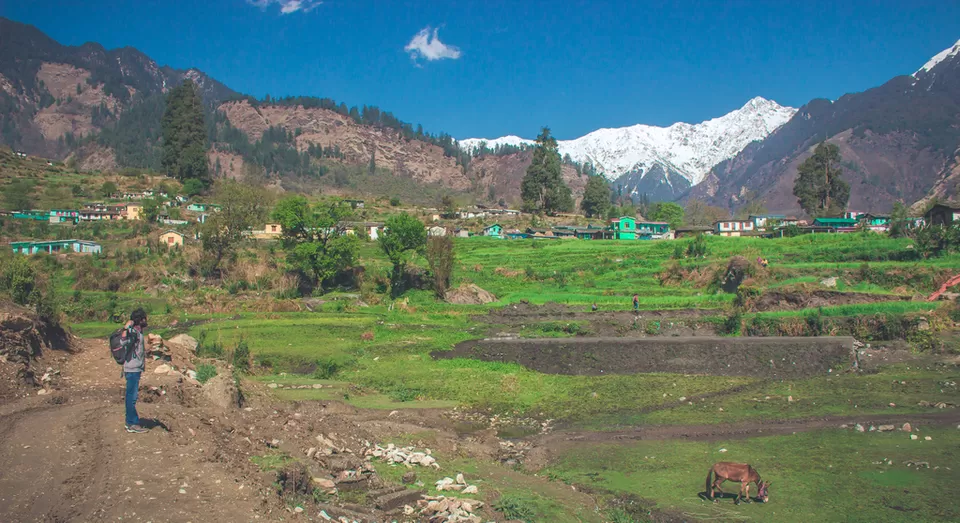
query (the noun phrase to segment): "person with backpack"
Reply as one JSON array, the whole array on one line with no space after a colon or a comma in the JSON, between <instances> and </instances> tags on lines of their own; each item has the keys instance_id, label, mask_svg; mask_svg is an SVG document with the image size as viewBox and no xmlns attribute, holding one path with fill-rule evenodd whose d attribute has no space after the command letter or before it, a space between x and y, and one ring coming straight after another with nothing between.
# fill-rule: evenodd
<instances>
[{"instance_id":1,"label":"person with backpack","mask_svg":"<svg viewBox=\"0 0 960 523\"><path fill-rule=\"evenodd\" d=\"M123 366L123 375L126 379L125 402L125 427L127 432L134 433L143 433L148 431L140 425L140 420L136 408L140 378L145 369L145 347L143 330L148 326L146 313L141 307L131 313L130 320L116 333L111 338L111 351L115 360ZM115 338L119 338L118 342Z\"/></svg>"}]
</instances>

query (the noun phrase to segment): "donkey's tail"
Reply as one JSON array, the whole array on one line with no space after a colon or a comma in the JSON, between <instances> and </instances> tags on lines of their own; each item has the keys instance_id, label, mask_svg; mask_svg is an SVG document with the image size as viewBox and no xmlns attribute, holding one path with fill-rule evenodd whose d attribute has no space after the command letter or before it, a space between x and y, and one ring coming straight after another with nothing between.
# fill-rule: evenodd
<instances>
[{"instance_id":1,"label":"donkey's tail","mask_svg":"<svg viewBox=\"0 0 960 523\"><path fill-rule=\"evenodd\" d=\"M705 490L706 494L709 499L713 499L713 492L711 483L711 477L713 474L713 468L711 467L708 471L706 478Z\"/></svg>"}]
</instances>

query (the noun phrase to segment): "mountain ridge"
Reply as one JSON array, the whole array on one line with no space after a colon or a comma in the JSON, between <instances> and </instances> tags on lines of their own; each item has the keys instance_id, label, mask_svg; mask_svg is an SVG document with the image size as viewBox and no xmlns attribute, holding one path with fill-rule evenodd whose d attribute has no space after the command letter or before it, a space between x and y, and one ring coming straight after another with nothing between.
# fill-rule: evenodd
<instances>
[{"instance_id":1,"label":"mountain ridge","mask_svg":"<svg viewBox=\"0 0 960 523\"><path fill-rule=\"evenodd\" d=\"M694 184L702 180L713 166L725 159L740 151L748 143L764 137L784 123L797 112L794 108L782 106L757 95L739 108L724 115L694 124L679 122L663 127L640 124L617 128L601 128L571 140L558 140L560 154L569 154L575 162L592 162L597 170L612 180L639 168L649 169L655 163L661 162L680 171ZM522 139L515 134L491 140L472 138L460 140L461 147L470 150L484 143L488 146L534 144L533 140ZM698 156L688 145L692 138L713 146L714 150ZM727 131L742 131L746 134L732 136L722 136ZM624 149L633 148L632 154ZM745 124L754 124L752 129Z\"/></svg>"}]
</instances>

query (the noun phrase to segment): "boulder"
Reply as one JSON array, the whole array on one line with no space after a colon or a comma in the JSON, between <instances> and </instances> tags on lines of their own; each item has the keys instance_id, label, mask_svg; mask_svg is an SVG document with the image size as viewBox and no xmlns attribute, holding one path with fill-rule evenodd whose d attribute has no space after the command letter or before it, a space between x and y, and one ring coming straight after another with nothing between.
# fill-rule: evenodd
<instances>
[{"instance_id":1,"label":"boulder","mask_svg":"<svg viewBox=\"0 0 960 523\"><path fill-rule=\"evenodd\" d=\"M909 422L905 423L904 423L902 427L902 431L909 432L913 431L912 430L912 427Z\"/></svg>"},{"instance_id":2,"label":"boulder","mask_svg":"<svg viewBox=\"0 0 960 523\"><path fill-rule=\"evenodd\" d=\"M401 480L403 484L412 484L416 482L417 478L416 473L412 471L408 471L402 476Z\"/></svg>"},{"instance_id":3,"label":"boulder","mask_svg":"<svg viewBox=\"0 0 960 523\"><path fill-rule=\"evenodd\" d=\"M334 481L326 478L315 477L311 479L315 485L319 488L324 490L328 490L336 488L336 485Z\"/></svg>"},{"instance_id":4,"label":"boulder","mask_svg":"<svg viewBox=\"0 0 960 523\"><path fill-rule=\"evenodd\" d=\"M232 376L227 373L222 373L208 380L202 387L201 392L203 397L212 404L225 409L236 408L240 407L239 392Z\"/></svg>"},{"instance_id":5,"label":"boulder","mask_svg":"<svg viewBox=\"0 0 960 523\"><path fill-rule=\"evenodd\" d=\"M174 345L172 344L180 345L185 347L192 352L196 352L198 345L198 341L194 338L186 334L179 334L168 340L167 339L167 344Z\"/></svg>"},{"instance_id":6,"label":"boulder","mask_svg":"<svg viewBox=\"0 0 960 523\"><path fill-rule=\"evenodd\" d=\"M498 297L474 284L465 284L455 289L448 291L446 295L446 302L454 304L465 304L480 305L495 302Z\"/></svg>"},{"instance_id":7,"label":"boulder","mask_svg":"<svg viewBox=\"0 0 960 523\"><path fill-rule=\"evenodd\" d=\"M887 424L885 425L879 425L876 429L880 432L884 432L891 431L895 430L896 426L891 424Z\"/></svg>"},{"instance_id":8,"label":"boulder","mask_svg":"<svg viewBox=\"0 0 960 523\"><path fill-rule=\"evenodd\" d=\"M837 277L831 277L820 281L820 285L830 288L836 288L838 280Z\"/></svg>"},{"instance_id":9,"label":"boulder","mask_svg":"<svg viewBox=\"0 0 960 523\"><path fill-rule=\"evenodd\" d=\"M154 369L154 373L157 374L168 374L172 369L170 365L164 364L163 364L156 366Z\"/></svg>"}]
</instances>

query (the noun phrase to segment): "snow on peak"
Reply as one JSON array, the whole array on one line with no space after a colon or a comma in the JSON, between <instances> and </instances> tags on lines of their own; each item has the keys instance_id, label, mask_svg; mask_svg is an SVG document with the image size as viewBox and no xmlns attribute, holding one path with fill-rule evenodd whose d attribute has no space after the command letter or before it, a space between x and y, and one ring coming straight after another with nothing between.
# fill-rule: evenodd
<instances>
[{"instance_id":1,"label":"snow on peak","mask_svg":"<svg viewBox=\"0 0 960 523\"><path fill-rule=\"evenodd\" d=\"M946 49L935 55L912 75L916 77L923 72L928 72L941 62L953 56L960 54L960 39L953 46Z\"/></svg>"},{"instance_id":2,"label":"snow on peak","mask_svg":"<svg viewBox=\"0 0 960 523\"><path fill-rule=\"evenodd\" d=\"M560 155L569 154L576 162L592 162L597 170L612 180L629 172L642 171L645 175L655 164L671 169L684 176L694 185L700 182L716 164L735 156L751 142L762 139L791 119L797 110L760 97L755 97L738 109L723 116L696 124L679 122L665 128L640 124L628 127L599 129L577 139L558 141ZM459 142L461 148L469 150L484 142L491 148L504 144L515 145L535 143L515 136L506 136L498 139L464 139Z\"/></svg>"}]
</instances>

